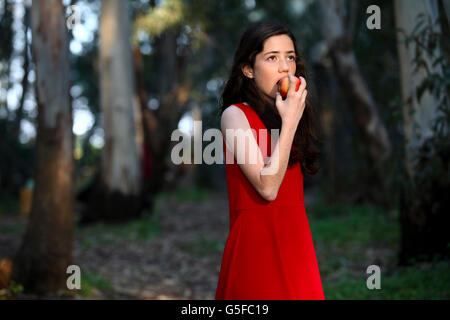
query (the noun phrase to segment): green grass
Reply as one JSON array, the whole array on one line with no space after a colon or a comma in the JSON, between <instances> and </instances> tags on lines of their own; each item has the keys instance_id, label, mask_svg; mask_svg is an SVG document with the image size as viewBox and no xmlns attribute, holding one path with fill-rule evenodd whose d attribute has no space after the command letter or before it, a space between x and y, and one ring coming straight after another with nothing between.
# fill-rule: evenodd
<instances>
[{"instance_id":1,"label":"green grass","mask_svg":"<svg viewBox=\"0 0 450 320\"><path fill-rule=\"evenodd\" d=\"M20 294L22 293L24 289L22 285L14 282L15 281L11 280L8 287L0 289L0 300L8 300L15 296L15 295Z\"/></svg>"},{"instance_id":2,"label":"green grass","mask_svg":"<svg viewBox=\"0 0 450 320\"><path fill-rule=\"evenodd\" d=\"M308 217L310 221L311 232L316 240L325 242L329 245L336 246L354 243L361 245L381 245L392 246L399 242L400 232L399 224L395 217L390 217L380 210L369 206L346 206L346 213L322 218L315 216L314 209L308 211ZM330 212L334 209L330 207Z\"/></svg>"},{"instance_id":3,"label":"green grass","mask_svg":"<svg viewBox=\"0 0 450 320\"><path fill-rule=\"evenodd\" d=\"M106 294L113 291L113 287L110 281L101 276L99 273L90 271L92 272L81 272L81 290L67 290L63 293L66 298L70 296L73 297L76 295L83 297L87 297L98 296L100 292L100 294ZM22 294L24 289L22 285L12 282L8 288L0 290L0 300L7 300L12 299L19 294Z\"/></svg>"},{"instance_id":4,"label":"green grass","mask_svg":"<svg viewBox=\"0 0 450 320\"><path fill-rule=\"evenodd\" d=\"M25 231L25 226L21 225L0 225L0 233L3 234L23 234Z\"/></svg>"},{"instance_id":5,"label":"green grass","mask_svg":"<svg viewBox=\"0 0 450 320\"><path fill-rule=\"evenodd\" d=\"M211 240L207 239L204 235L200 235L187 240L182 247L184 251L198 255L203 255L213 253L222 253L224 249L225 244L221 241Z\"/></svg>"},{"instance_id":6,"label":"green grass","mask_svg":"<svg viewBox=\"0 0 450 320\"><path fill-rule=\"evenodd\" d=\"M0 215L1 215L8 214L6 215L14 214L18 214L20 210L20 206L18 198L1 198L0 201Z\"/></svg>"},{"instance_id":7,"label":"green grass","mask_svg":"<svg viewBox=\"0 0 450 320\"><path fill-rule=\"evenodd\" d=\"M76 226L76 233L80 240L82 247L87 248L94 246L109 245L113 245L125 241L147 242L154 236L160 233L161 227L158 216L156 212L152 216L145 215L141 218L122 224L115 224L111 225L100 222L90 226L82 227Z\"/></svg>"},{"instance_id":8,"label":"green grass","mask_svg":"<svg viewBox=\"0 0 450 320\"><path fill-rule=\"evenodd\" d=\"M319 195L310 207L306 208L312 234L316 249L322 282L326 299L450 299L450 261L437 261L426 263L419 263L406 267L397 267L397 256L400 240L400 227L397 211L387 212L374 206L364 205L336 204L326 204ZM366 280L371 275L366 273L366 268L372 264L379 264L381 271L381 289L369 290L366 285ZM380 262L373 262L375 254ZM372 255L367 254L372 249Z\"/></svg>"},{"instance_id":9,"label":"green grass","mask_svg":"<svg viewBox=\"0 0 450 320\"><path fill-rule=\"evenodd\" d=\"M450 273L448 261L440 261L442 262L417 264L413 266L399 268L389 275L384 275L381 267L381 272L380 289L375 289L369 290L366 284L366 280L370 275L363 272L358 276L347 274L343 274L338 281L322 281L325 297L328 300L338 299L389 300L396 300L403 299L407 300L420 299L450 299Z\"/></svg>"},{"instance_id":10,"label":"green grass","mask_svg":"<svg viewBox=\"0 0 450 320\"><path fill-rule=\"evenodd\" d=\"M319 192L315 197L315 201L311 206L306 208L308 219L310 223L311 231L315 240L323 242L328 246L341 246L355 244L366 246L370 245L381 246L394 246L399 243L400 235L400 228L397 211L389 212L372 205L357 205L342 203L338 203L330 204L325 202Z\"/></svg>"},{"instance_id":11,"label":"green grass","mask_svg":"<svg viewBox=\"0 0 450 320\"><path fill-rule=\"evenodd\" d=\"M181 203L186 202L201 202L206 200L208 196L208 193L206 189L199 187L190 188L188 187L179 187L175 190L174 194L176 200Z\"/></svg>"},{"instance_id":12,"label":"green grass","mask_svg":"<svg viewBox=\"0 0 450 320\"><path fill-rule=\"evenodd\" d=\"M99 274L95 272L84 272L81 276L81 289L79 292L80 296L87 297L95 295L97 291L104 292L112 291L113 289L111 282L107 280Z\"/></svg>"}]
</instances>

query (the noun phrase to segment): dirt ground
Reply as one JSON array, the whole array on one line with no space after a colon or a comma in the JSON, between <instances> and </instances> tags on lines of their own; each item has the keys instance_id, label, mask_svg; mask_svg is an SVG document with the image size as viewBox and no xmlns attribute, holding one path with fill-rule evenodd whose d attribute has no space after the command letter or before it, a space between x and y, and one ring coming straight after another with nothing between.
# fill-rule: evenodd
<instances>
[{"instance_id":1,"label":"dirt ground","mask_svg":"<svg viewBox=\"0 0 450 320\"><path fill-rule=\"evenodd\" d=\"M159 226L158 232L141 239L129 236L131 232L144 231L145 235L150 224L144 219L134 225L97 227L78 227L75 238L73 256L73 264L80 266L82 291L73 290L56 296L39 297L17 293L13 298L18 299L42 298L71 299L208 299L214 299L220 269L223 250L228 233L229 224L227 192L208 192L206 200L180 200L173 192L156 202L154 218ZM322 243L315 241L315 248L324 281L333 281L341 276L342 272L352 272L359 276L364 275L360 265L382 264L387 275L393 267L395 250L383 248L341 248L339 252L325 250ZM10 214L0 216L0 258L13 256L20 246L27 220ZM326 270L335 265L326 262L356 251L363 252L363 256L353 261L335 261L339 266L332 270ZM304 198L307 209L313 198L312 193L305 190Z\"/></svg>"},{"instance_id":2,"label":"dirt ground","mask_svg":"<svg viewBox=\"0 0 450 320\"><path fill-rule=\"evenodd\" d=\"M90 274L109 283L106 290L92 289L89 295L72 294L71 298L82 299L214 299L220 267L223 247L228 233L228 206L226 193L213 193L208 195L208 201L178 201L172 197L157 202L159 214L160 232L145 241L132 240L118 241L109 244L101 243L85 246L81 243L86 235L82 228L76 235L73 263L81 267L81 286L83 287L83 274ZM18 250L23 232L0 232L0 257L10 257ZM0 216L0 225L10 230L25 228L26 220L8 216ZM34 298L22 294L16 298Z\"/></svg>"},{"instance_id":3,"label":"dirt ground","mask_svg":"<svg viewBox=\"0 0 450 320\"><path fill-rule=\"evenodd\" d=\"M178 202L172 198L157 202L161 226L160 233L145 243L135 242L128 242L113 246L101 246L83 251L78 245L75 250L75 261L79 261L80 265L87 269L94 269L113 284L114 293L134 299L214 299L215 291L219 274L222 254L221 245L226 240L228 229L228 206L226 194L218 193L209 196L207 201L199 202Z\"/></svg>"}]
</instances>

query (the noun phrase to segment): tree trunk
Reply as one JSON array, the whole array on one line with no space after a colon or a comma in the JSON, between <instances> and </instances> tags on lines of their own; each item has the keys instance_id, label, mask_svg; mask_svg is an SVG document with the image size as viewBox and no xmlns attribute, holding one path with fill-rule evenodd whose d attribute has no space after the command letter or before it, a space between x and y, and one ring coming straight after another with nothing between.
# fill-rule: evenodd
<instances>
[{"instance_id":1,"label":"tree trunk","mask_svg":"<svg viewBox=\"0 0 450 320\"><path fill-rule=\"evenodd\" d=\"M361 137L366 147L365 152L368 163L368 167L373 169L366 178L371 181L367 186L365 197L376 203L383 205L388 205L389 201L386 182L386 174L388 162L391 155L391 144L385 127L381 120L374 100L359 70L359 67L350 40L351 36L344 29L344 25L341 17L338 12L339 8L342 8L344 2L337 0L322 0L320 3L323 19L324 34L328 44L328 52L332 60L335 71L341 85L351 111L354 120L357 127L361 133Z\"/></svg>"},{"instance_id":2,"label":"tree trunk","mask_svg":"<svg viewBox=\"0 0 450 320\"><path fill-rule=\"evenodd\" d=\"M417 98L417 90L423 80L427 77L427 73L423 67L419 68L418 72L413 72L414 66L411 62L415 57L416 45L413 41L408 48L404 44L404 33L409 36L417 24L416 18L420 14L424 14L436 20L439 14L436 0L416 0L413 6L409 0L398 0L394 2L397 28L404 31L397 33L398 52L400 63L405 143L406 154L405 159L405 183L402 189L400 202L401 246L399 257L399 264L409 264L413 258L420 260L429 259L435 254L448 254L450 239L447 227L450 222L448 211L450 205L448 200L449 186L448 180L442 184L441 180L448 172L448 160L442 159L436 151L440 144L436 139L436 134L431 125L438 115L438 107L439 99L425 91L419 102ZM430 167L431 160L434 167L442 162L445 168L435 176L423 168ZM413 154L419 154L425 149L432 156L424 161L414 162ZM424 52L423 59L430 66L431 72L441 73L439 65L431 67L432 63L429 53ZM441 52L435 52L439 57Z\"/></svg>"},{"instance_id":3,"label":"tree trunk","mask_svg":"<svg viewBox=\"0 0 450 320\"><path fill-rule=\"evenodd\" d=\"M38 124L36 145L37 153L35 179L35 187L29 223L22 243L14 261L12 277L14 281L23 284L25 291L41 293L54 292L66 286L66 271L72 260L74 183L74 172L72 122L72 113L69 95L70 81L69 53L63 6L60 0L49 0L47 1L32 1L32 32L33 36L32 49L35 62L38 115Z\"/></svg>"},{"instance_id":4,"label":"tree trunk","mask_svg":"<svg viewBox=\"0 0 450 320\"><path fill-rule=\"evenodd\" d=\"M166 177L169 171L176 171L176 166L170 163L170 147L172 142L170 138L173 130L177 128L179 120L186 110L186 104L192 85L192 81L188 80L185 84L180 84L180 75L184 74L185 66L185 55L177 55L177 36L179 32L177 28L167 30L155 40L155 44L156 58L159 66L157 70L159 87L157 88L159 104L159 108L154 111L147 107L147 99L144 88L140 84L138 87L138 95L140 99L145 136L152 159L152 165L151 176L147 190L152 194L162 190L168 180ZM140 68L136 68L136 77L141 80L142 76ZM140 66L140 55L138 51L135 54L135 60Z\"/></svg>"},{"instance_id":5,"label":"tree trunk","mask_svg":"<svg viewBox=\"0 0 450 320\"><path fill-rule=\"evenodd\" d=\"M177 123L179 119L178 113L179 105L176 100L177 73L176 39L177 35L174 29L170 29L165 31L155 39L155 48L156 58L159 62L157 71L159 82L158 88L156 88L158 93L159 107L156 111L156 116L158 121L156 131L154 133L156 143L153 148L154 160L154 174L152 175L151 188L152 192L157 192L167 183L166 175L172 166L168 160L170 145L170 136L172 131L177 128Z\"/></svg>"},{"instance_id":6,"label":"tree trunk","mask_svg":"<svg viewBox=\"0 0 450 320\"><path fill-rule=\"evenodd\" d=\"M343 189L338 178L340 163L343 159L337 156L338 142L337 136L338 132L338 125L340 121L339 115L336 111L337 87L337 82L330 67L330 65L322 54L322 49L326 47L325 42L318 42L312 50L312 56L313 58L312 65L314 77L314 88L316 91L312 92L312 83L308 84L310 94L317 98L317 102L318 106L321 132L324 138L323 153L324 170L321 170L322 179L326 180L326 184L324 189L326 200L333 203L339 201L339 191L344 192L348 191Z\"/></svg>"},{"instance_id":7,"label":"tree trunk","mask_svg":"<svg viewBox=\"0 0 450 320\"><path fill-rule=\"evenodd\" d=\"M139 128L136 124L137 116L137 100L135 96L134 71L131 45L130 40L130 27L128 2L119 0L107 0L102 2L102 9L100 25L100 74L101 108L103 115L103 125L105 142L102 152L102 162L99 182L92 193L88 209L83 215L82 222L91 222L99 220L112 221L121 221L134 218L141 214L141 169L139 156L141 148L142 135L138 132Z\"/></svg>"}]
</instances>

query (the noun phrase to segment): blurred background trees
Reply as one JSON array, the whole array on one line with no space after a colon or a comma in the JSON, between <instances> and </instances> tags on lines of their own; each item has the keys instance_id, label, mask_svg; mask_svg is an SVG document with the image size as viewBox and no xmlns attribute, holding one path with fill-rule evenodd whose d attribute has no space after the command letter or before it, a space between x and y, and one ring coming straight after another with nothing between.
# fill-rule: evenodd
<instances>
[{"instance_id":1,"label":"blurred background trees","mask_svg":"<svg viewBox=\"0 0 450 320\"><path fill-rule=\"evenodd\" d=\"M161 192L171 192L181 186L213 190L226 196L225 165L174 165L170 158L172 132L177 128L194 140L192 122L201 119L203 132L209 128L219 128L218 104L222 87L227 77L239 38L249 23L263 19L273 19L286 23L295 35L309 71L308 85L318 116L318 129L322 142L321 170L315 177L305 176L305 191L314 190L328 203L373 204L387 212L398 210L402 234L398 263L407 265L414 259L430 259L434 254L449 255L449 237L444 228L448 225L449 163L450 46L449 27L450 8L447 1L402 1L299 0L271 1L242 0L220 1L192 0L146 0L118 1L82 0L60 1L44 24L55 23L51 35L59 46L51 47L52 59L60 55L63 60L62 43L70 40L67 65L49 64L61 70L39 72L41 66L49 63L45 57L32 54L38 45L32 25L43 16L31 17L31 1L0 0L0 209L3 213L18 212L24 208L27 191L34 194L29 228L20 251L19 265L27 266L25 248L31 248L37 233L33 227L51 218L74 219L76 223L113 222L131 220L153 211L156 195ZM74 178L70 183L75 193L73 208L69 201L62 206L59 192L71 193L55 181L60 162L67 163L70 155L74 160ZM46 113L52 118L59 109L64 116L63 135L52 135L51 151L47 151L43 141ZM68 86L68 100L73 111L73 147L67 138L68 105L52 100L60 86ZM380 29L369 29L366 23L371 14L365 11L371 4L380 7ZM80 19L69 29L60 22L70 17L69 5L79 13ZM55 207L38 200L45 196L55 201ZM45 228L38 231L43 239L51 232ZM64 219L61 230L71 225ZM60 143L65 152L55 150ZM40 90L38 83L47 81ZM53 2L44 0L42 6ZM71 240L69 230L65 238Z\"/></svg>"},{"instance_id":2,"label":"blurred background trees","mask_svg":"<svg viewBox=\"0 0 450 320\"><path fill-rule=\"evenodd\" d=\"M407 151L405 155L405 169L400 204L400 212L402 235L400 262L407 263L410 259L422 256L427 257L437 254L448 254L449 243L445 228L450 222L450 218L447 212L450 207L450 201L446 195L450 191L449 166L450 160L449 145L450 61L444 53L449 34L448 5L444 8L444 2L420 2L414 7L405 1L397 0L395 4L395 10L397 27L402 31L398 33L398 50L400 62L405 142Z\"/></svg>"}]
</instances>

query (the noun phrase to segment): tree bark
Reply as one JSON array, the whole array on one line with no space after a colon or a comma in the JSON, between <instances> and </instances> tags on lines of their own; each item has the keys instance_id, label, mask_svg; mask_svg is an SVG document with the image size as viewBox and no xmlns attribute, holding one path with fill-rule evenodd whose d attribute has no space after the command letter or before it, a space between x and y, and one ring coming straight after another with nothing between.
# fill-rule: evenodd
<instances>
[{"instance_id":1,"label":"tree bark","mask_svg":"<svg viewBox=\"0 0 450 320\"><path fill-rule=\"evenodd\" d=\"M24 238L14 262L12 278L24 286L25 291L40 293L54 292L66 286L66 271L72 260L72 250L74 218L73 213L74 191L74 170L72 124L72 113L69 95L70 82L69 55L64 9L61 0L49 0L47 1L32 1L32 27L33 41L32 45L36 74L36 91L38 110L38 124L36 145L37 151L35 178L35 188L29 222Z\"/></svg>"},{"instance_id":2,"label":"tree bark","mask_svg":"<svg viewBox=\"0 0 450 320\"><path fill-rule=\"evenodd\" d=\"M339 194L339 190L343 193L348 191L343 189L338 175L341 162L345 160L337 156L338 144L338 125L340 121L339 115L336 111L335 102L337 98L337 90L338 92L336 77L333 77L332 67L330 61L322 54L326 46L325 41L321 41L315 45L312 51L313 60L311 61L314 75L314 92L311 92L312 88L311 83L308 83L309 91L313 96L317 98L316 102L318 105L320 124L321 134L324 138L323 153L324 170L320 171L326 181L325 194L327 201L332 202L340 201Z\"/></svg>"},{"instance_id":3,"label":"tree bark","mask_svg":"<svg viewBox=\"0 0 450 320\"><path fill-rule=\"evenodd\" d=\"M135 124L138 118L135 93L134 72L130 35L130 24L128 2L119 0L108 0L102 2L102 8L100 26L100 73L101 109L103 117L104 138L105 142L102 152L102 158L99 182L94 188L87 212L84 212L82 222L90 222L101 220L115 222L131 219L141 214L141 169L139 156L141 147L142 134L137 130L141 128Z\"/></svg>"},{"instance_id":4,"label":"tree bark","mask_svg":"<svg viewBox=\"0 0 450 320\"><path fill-rule=\"evenodd\" d=\"M439 14L436 0L416 0L412 6L410 1L404 0L396 0L394 3L397 29L404 31L397 33L398 52L400 63L405 143L405 183L402 187L400 203L401 247L399 255L399 264L409 264L412 259L431 259L434 254L449 254L448 245L450 239L447 227L450 222L448 211L450 205L448 200L449 186L448 180L443 185L440 178L448 173L448 161L436 152L440 144L433 129L432 124L438 115L438 107L439 99L425 91L419 102L417 95L417 89L428 74L422 66L418 71L414 72L414 65L410 62L414 59L416 52L416 45L413 41L407 49L405 42L405 34L409 37L417 23L418 14L424 14L430 17L435 21ZM437 178L423 168L431 166L429 161L433 161L433 167L442 162L444 168ZM438 74L442 72L439 64L433 67L430 54L425 51L423 57L425 62L433 72ZM417 162L413 159L413 154L419 154L425 150L430 155L430 159L421 160ZM438 51L437 56L442 55Z\"/></svg>"}]
</instances>

